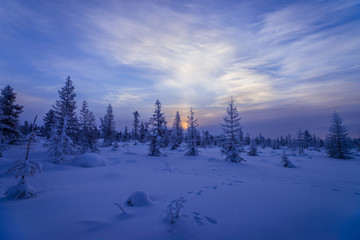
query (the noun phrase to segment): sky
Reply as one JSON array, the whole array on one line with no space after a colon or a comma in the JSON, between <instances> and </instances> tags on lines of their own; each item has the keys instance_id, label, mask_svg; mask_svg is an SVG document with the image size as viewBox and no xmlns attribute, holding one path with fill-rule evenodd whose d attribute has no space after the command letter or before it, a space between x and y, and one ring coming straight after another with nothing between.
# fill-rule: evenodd
<instances>
[{"instance_id":1,"label":"sky","mask_svg":"<svg viewBox=\"0 0 360 240\"><path fill-rule=\"evenodd\" d=\"M228 1L203 0L195 1L137 1L81 1L1 0L0 13L0 87L10 84L17 94L17 102L25 107L20 119L30 121L37 114L42 118L58 98L58 90L64 86L66 76L70 76L75 87L78 111L84 99L98 118L104 115L108 104L112 104L118 130L123 130L126 125L130 127L134 110L140 111L140 121L147 121L153 112L156 99L160 99L170 127L177 110L184 121L192 106L199 121L199 128L215 133L219 132L230 96L234 97L242 120L243 130L253 136L261 133L266 136L294 135L298 128L307 129L312 133L323 137L327 135L331 115L335 110L340 114L352 137L360 137L360 0L324 1L274 1L270 0Z\"/></svg>"}]
</instances>

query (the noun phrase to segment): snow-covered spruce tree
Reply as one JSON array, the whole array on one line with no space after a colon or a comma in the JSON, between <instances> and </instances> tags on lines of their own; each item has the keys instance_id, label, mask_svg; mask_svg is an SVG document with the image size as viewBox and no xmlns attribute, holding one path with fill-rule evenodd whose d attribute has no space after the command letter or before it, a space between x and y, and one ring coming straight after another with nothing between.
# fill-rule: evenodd
<instances>
[{"instance_id":1,"label":"snow-covered spruce tree","mask_svg":"<svg viewBox=\"0 0 360 240\"><path fill-rule=\"evenodd\" d=\"M136 112L133 112L134 117L133 124L133 133L134 145L137 145L137 141L139 140L139 130L140 132L139 127L140 129L139 122L140 124L139 120L140 114L139 115L138 111L134 111Z\"/></svg>"},{"instance_id":2,"label":"snow-covered spruce tree","mask_svg":"<svg viewBox=\"0 0 360 240\"><path fill-rule=\"evenodd\" d=\"M80 111L79 124L80 130L79 134L80 138L79 140L80 144L81 152L84 153L90 150L92 152L97 152L99 151L97 147L98 133L96 125L94 113L89 110L88 103L85 101L83 101L82 106Z\"/></svg>"},{"instance_id":3,"label":"snow-covered spruce tree","mask_svg":"<svg viewBox=\"0 0 360 240\"><path fill-rule=\"evenodd\" d=\"M68 124L67 117L65 117L63 124L63 126L59 133L54 131L51 135L50 140L50 148L49 150L56 159L55 159L54 163L58 164L62 164L68 160L68 156L73 155L78 152L79 146L73 142L73 141L70 136L67 135Z\"/></svg>"},{"instance_id":4,"label":"snow-covered spruce tree","mask_svg":"<svg viewBox=\"0 0 360 240\"><path fill-rule=\"evenodd\" d=\"M161 112L161 104L159 100L157 100L156 99L154 112L152 117L151 117L149 122L151 126L150 133L149 154L147 155L154 156L161 156L161 152L160 149L163 145L163 140L166 133L166 129L165 126L166 122L165 118L165 114Z\"/></svg>"},{"instance_id":5,"label":"snow-covered spruce tree","mask_svg":"<svg viewBox=\"0 0 360 240\"><path fill-rule=\"evenodd\" d=\"M167 122L165 122L164 131L165 132L161 146L163 148L165 148L169 146L171 138L171 130L169 130L167 126Z\"/></svg>"},{"instance_id":6,"label":"snow-covered spruce tree","mask_svg":"<svg viewBox=\"0 0 360 240\"><path fill-rule=\"evenodd\" d=\"M181 144L183 140L183 129L181 123L181 118L179 113L177 110L172 127L171 138L170 143L171 141L171 149L173 150L178 148Z\"/></svg>"},{"instance_id":7,"label":"snow-covered spruce tree","mask_svg":"<svg viewBox=\"0 0 360 240\"><path fill-rule=\"evenodd\" d=\"M146 133L147 135L145 127L144 122L141 122L140 126L139 135L139 142L144 143L146 140Z\"/></svg>"},{"instance_id":8,"label":"snow-covered spruce tree","mask_svg":"<svg viewBox=\"0 0 360 240\"><path fill-rule=\"evenodd\" d=\"M303 135L304 137L302 130L301 132L301 128L299 128L297 132L297 140L296 140L297 142L299 154L300 155L304 153L304 140Z\"/></svg>"},{"instance_id":9,"label":"snow-covered spruce tree","mask_svg":"<svg viewBox=\"0 0 360 240\"><path fill-rule=\"evenodd\" d=\"M1 88L0 103L1 115L0 122L2 134L2 141L10 144L15 143L18 141L22 134L21 133L19 125L19 116L22 112L23 106L15 104L16 98L16 94L13 89L10 85L6 85L2 90Z\"/></svg>"},{"instance_id":10,"label":"snow-covered spruce tree","mask_svg":"<svg viewBox=\"0 0 360 240\"><path fill-rule=\"evenodd\" d=\"M128 130L128 127L126 126L125 125L123 137L123 142L127 142L131 140L131 136Z\"/></svg>"},{"instance_id":11,"label":"snow-covered spruce tree","mask_svg":"<svg viewBox=\"0 0 360 240\"><path fill-rule=\"evenodd\" d=\"M257 153L257 145L254 138L250 141L250 144L248 154L250 156L255 156L259 155Z\"/></svg>"},{"instance_id":12,"label":"snow-covered spruce tree","mask_svg":"<svg viewBox=\"0 0 360 240\"><path fill-rule=\"evenodd\" d=\"M46 138L49 139L50 139L51 136L50 135L56 127L57 120L56 119L55 111L52 109L50 109L46 114L43 119L44 125L44 133Z\"/></svg>"},{"instance_id":13,"label":"snow-covered spruce tree","mask_svg":"<svg viewBox=\"0 0 360 240\"><path fill-rule=\"evenodd\" d=\"M308 148L313 147L313 139L311 135L308 130L305 130L303 134L304 142L304 148L306 149L310 149Z\"/></svg>"},{"instance_id":14,"label":"snow-covered spruce tree","mask_svg":"<svg viewBox=\"0 0 360 240\"><path fill-rule=\"evenodd\" d=\"M77 108L75 99L76 95L72 81L69 75L65 81L65 86L58 91L60 99L56 101L55 105L53 105L53 109L54 109L57 122L57 131L59 135L63 130L64 123L66 118L67 126L66 131L66 135L69 136L74 144L77 143L79 130L78 122L76 114L76 108Z\"/></svg>"},{"instance_id":15,"label":"snow-covered spruce tree","mask_svg":"<svg viewBox=\"0 0 360 240\"><path fill-rule=\"evenodd\" d=\"M113 141L114 141L116 133L115 128L115 124L113 110L111 104L109 104L107 108L106 113L104 116L104 118L100 118L101 122L101 129L103 140L103 146L111 146Z\"/></svg>"},{"instance_id":16,"label":"snow-covered spruce tree","mask_svg":"<svg viewBox=\"0 0 360 240\"><path fill-rule=\"evenodd\" d=\"M199 153L197 143L197 132L196 128L198 125L198 121L194 116L194 112L192 108L190 110L190 116L187 116L188 120L187 121L188 127L187 132L187 136L186 143L187 143L186 147L187 151L185 154L187 156L195 156L199 155Z\"/></svg>"},{"instance_id":17,"label":"snow-covered spruce tree","mask_svg":"<svg viewBox=\"0 0 360 240\"><path fill-rule=\"evenodd\" d=\"M201 145L205 148L212 147L212 137L209 132L208 130L204 131L202 133L202 143Z\"/></svg>"},{"instance_id":18,"label":"snow-covered spruce tree","mask_svg":"<svg viewBox=\"0 0 360 240\"><path fill-rule=\"evenodd\" d=\"M235 105L235 101L232 96L228 104L227 111L226 110L227 115L223 118L225 123L220 126L222 126L223 132L225 138L222 147L221 151L224 156L225 154L225 160L233 162L238 162L245 161L240 155L241 150L240 149L240 145L238 136L241 129L241 127L239 114Z\"/></svg>"},{"instance_id":19,"label":"snow-covered spruce tree","mask_svg":"<svg viewBox=\"0 0 360 240\"><path fill-rule=\"evenodd\" d=\"M34 123L30 133L28 136L28 143L26 155L25 160L19 160L13 163L8 171L8 174L15 173L15 177L20 179L17 185L13 186L14 187L9 187L5 194L8 198L13 199L26 199L31 198L36 196L36 190L28 184L27 177L34 176L41 173L41 166L38 162L34 161L28 160L29 153L31 141L36 135L37 131L35 131L35 123L37 116L34 118Z\"/></svg>"},{"instance_id":20,"label":"snow-covered spruce tree","mask_svg":"<svg viewBox=\"0 0 360 240\"><path fill-rule=\"evenodd\" d=\"M349 154L350 146L351 148L350 140L347 136L348 132L347 133L347 128L343 125L342 124L342 120L338 113L334 112L332 116L331 122L331 126L329 128L329 133L326 139L326 145L325 145L327 153L330 157L335 158L342 159L346 159L350 158Z\"/></svg>"},{"instance_id":21,"label":"snow-covered spruce tree","mask_svg":"<svg viewBox=\"0 0 360 240\"><path fill-rule=\"evenodd\" d=\"M286 153L284 149L281 156L281 160L280 164L282 167L293 168L295 167L290 161L288 158Z\"/></svg>"}]
</instances>

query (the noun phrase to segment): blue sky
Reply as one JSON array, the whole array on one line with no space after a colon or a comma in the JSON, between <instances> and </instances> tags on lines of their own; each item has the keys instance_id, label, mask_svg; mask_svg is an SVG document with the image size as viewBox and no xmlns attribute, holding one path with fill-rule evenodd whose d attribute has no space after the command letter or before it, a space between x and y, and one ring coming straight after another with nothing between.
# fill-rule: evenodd
<instances>
[{"instance_id":1,"label":"blue sky","mask_svg":"<svg viewBox=\"0 0 360 240\"><path fill-rule=\"evenodd\" d=\"M360 137L360 1L133 1L26 1L2 0L0 10L0 88L9 83L18 94L18 102L25 106L22 118L30 120L35 114L44 115L59 96L57 92L64 84L65 79L69 74L74 82L78 105L84 100L88 100L91 110L99 117L103 115L109 102L113 105L118 129L122 130L125 125L130 125L133 111L138 110L142 121L148 121L157 98L161 101L169 124L178 109L184 121L192 106L201 126L217 132L229 98L235 97L245 131L253 135L260 133L273 136L295 133L298 127L322 136L326 134L332 112L336 110L342 117L352 136Z\"/></svg>"}]
</instances>

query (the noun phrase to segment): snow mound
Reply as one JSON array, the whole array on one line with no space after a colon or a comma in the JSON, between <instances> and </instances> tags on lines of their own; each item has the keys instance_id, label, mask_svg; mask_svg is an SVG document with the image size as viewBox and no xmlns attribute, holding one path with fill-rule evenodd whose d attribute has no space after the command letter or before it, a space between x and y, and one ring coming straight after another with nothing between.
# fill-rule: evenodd
<instances>
[{"instance_id":1,"label":"snow mound","mask_svg":"<svg viewBox=\"0 0 360 240\"><path fill-rule=\"evenodd\" d=\"M144 206L151 204L151 202L148 196L145 192L139 191L135 191L137 192L132 193L129 197L126 202L128 205L133 207Z\"/></svg>"},{"instance_id":2,"label":"snow mound","mask_svg":"<svg viewBox=\"0 0 360 240\"><path fill-rule=\"evenodd\" d=\"M4 194L10 199L27 199L32 198L36 196L36 190L28 184L26 179L21 179L17 185L13 186L8 188L7 192Z\"/></svg>"},{"instance_id":3,"label":"snow mound","mask_svg":"<svg viewBox=\"0 0 360 240\"><path fill-rule=\"evenodd\" d=\"M95 153L88 153L77 156L73 159L70 164L76 166L87 168L98 167L105 166L109 165L107 163L107 159L100 155Z\"/></svg>"}]
</instances>

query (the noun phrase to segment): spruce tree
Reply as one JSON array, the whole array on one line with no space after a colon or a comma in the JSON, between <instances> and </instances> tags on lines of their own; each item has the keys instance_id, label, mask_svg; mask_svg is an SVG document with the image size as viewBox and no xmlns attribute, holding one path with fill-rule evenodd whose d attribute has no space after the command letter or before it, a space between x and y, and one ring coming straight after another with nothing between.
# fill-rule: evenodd
<instances>
[{"instance_id":1,"label":"spruce tree","mask_svg":"<svg viewBox=\"0 0 360 240\"><path fill-rule=\"evenodd\" d=\"M155 107L153 115L150 119L150 123L151 127L150 134L149 155L152 156L161 156L161 152L160 149L163 145L164 138L166 133L166 131L165 124L166 126L165 114L161 112L161 104L159 100L156 100L155 105Z\"/></svg>"},{"instance_id":2,"label":"spruce tree","mask_svg":"<svg viewBox=\"0 0 360 240\"><path fill-rule=\"evenodd\" d=\"M76 95L74 91L74 87L69 75L65 81L65 86L58 91L60 99L56 101L55 105L52 106L54 111L56 126L52 128L51 127L54 121L52 119L52 113L48 112L50 130L49 137L50 147L49 149L52 155L57 158L54 162L60 164L67 160L67 156L75 154L79 149L78 143L79 137L79 129L78 122L75 110L76 110L76 103L75 99Z\"/></svg>"},{"instance_id":3,"label":"spruce tree","mask_svg":"<svg viewBox=\"0 0 360 240\"><path fill-rule=\"evenodd\" d=\"M54 109L57 122L57 130L59 134L63 131L63 126L66 118L67 123L66 135L70 137L73 142L75 143L77 139L79 129L78 126L78 122L76 114L76 108L77 108L75 99L76 95L72 81L69 75L65 81L65 86L58 91L60 99L56 101L55 105L53 105L53 109Z\"/></svg>"},{"instance_id":4,"label":"spruce tree","mask_svg":"<svg viewBox=\"0 0 360 240\"><path fill-rule=\"evenodd\" d=\"M50 139L51 136L50 135L56 127L57 120L56 119L55 111L52 109L50 109L46 114L43 119L44 125L44 133L46 138L49 139Z\"/></svg>"},{"instance_id":5,"label":"spruce tree","mask_svg":"<svg viewBox=\"0 0 360 240\"><path fill-rule=\"evenodd\" d=\"M73 155L78 152L79 146L73 142L72 138L68 135L67 130L68 128L69 130L67 117L65 116L61 130L56 132L55 131L51 134L50 141L50 148L49 150L55 158L56 158L54 162L57 164L62 164L68 160L68 155Z\"/></svg>"},{"instance_id":6,"label":"spruce tree","mask_svg":"<svg viewBox=\"0 0 360 240\"><path fill-rule=\"evenodd\" d=\"M187 144L186 149L187 147L187 152L184 154L187 156L197 156L199 153L197 145L197 132L196 128L198 125L198 120L195 118L193 109L191 107L190 112L190 116L186 117L188 118L187 122L188 126L187 133Z\"/></svg>"},{"instance_id":7,"label":"spruce tree","mask_svg":"<svg viewBox=\"0 0 360 240\"><path fill-rule=\"evenodd\" d=\"M139 140L142 144L143 143L146 141L146 132L144 122L141 122L140 126L139 135Z\"/></svg>"},{"instance_id":8,"label":"spruce tree","mask_svg":"<svg viewBox=\"0 0 360 240\"><path fill-rule=\"evenodd\" d=\"M346 127L342 125L342 120L338 113L334 112L332 116L331 122L331 126L329 128L329 133L326 139L326 147L327 153L330 157L335 158L342 159L346 159L350 158L349 154L350 146L350 141L348 137L347 138L348 131Z\"/></svg>"},{"instance_id":9,"label":"spruce tree","mask_svg":"<svg viewBox=\"0 0 360 240\"><path fill-rule=\"evenodd\" d=\"M179 113L177 110L172 127L171 140L171 149L173 150L178 148L181 144L183 140L183 129L181 123L181 118Z\"/></svg>"},{"instance_id":10,"label":"spruce tree","mask_svg":"<svg viewBox=\"0 0 360 240\"><path fill-rule=\"evenodd\" d=\"M94 113L89 110L88 103L85 101L83 101L82 106L80 112L79 122L80 130L80 142L81 152L84 153L88 151L89 150L92 152L97 152L99 151L97 147L98 133L96 125Z\"/></svg>"},{"instance_id":11,"label":"spruce tree","mask_svg":"<svg viewBox=\"0 0 360 240\"><path fill-rule=\"evenodd\" d=\"M0 126L2 133L2 141L9 143L15 143L22 136L19 125L19 116L22 112L23 106L15 104L16 100L16 94L13 89L10 85L6 85L2 90L1 88L0 103L1 114L0 121Z\"/></svg>"},{"instance_id":12,"label":"spruce tree","mask_svg":"<svg viewBox=\"0 0 360 240\"><path fill-rule=\"evenodd\" d=\"M304 137L303 131L302 133L301 128L299 128L297 132L297 142L299 155L302 155L304 152L304 140L303 135Z\"/></svg>"},{"instance_id":13,"label":"spruce tree","mask_svg":"<svg viewBox=\"0 0 360 240\"><path fill-rule=\"evenodd\" d=\"M128 127L126 125L124 129L123 141L126 142L130 141L131 139L131 137L128 131Z\"/></svg>"},{"instance_id":14,"label":"spruce tree","mask_svg":"<svg viewBox=\"0 0 360 240\"><path fill-rule=\"evenodd\" d=\"M225 137L222 147L221 151L224 156L225 154L225 160L233 162L237 162L246 161L240 156L241 148L240 141L238 137L240 133L241 127L239 114L235 105L235 100L231 97L226 111L227 115L223 118L225 123L221 125L223 130L223 133Z\"/></svg>"},{"instance_id":15,"label":"spruce tree","mask_svg":"<svg viewBox=\"0 0 360 240\"><path fill-rule=\"evenodd\" d=\"M115 128L115 124L113 110L111 104L109 104L106 111L104 118L100 118L101 122L101 128L103 139L103 145L106 146L111 146L113 141L115 140L116 133Z\"/></svg>"},{"instance_id":16,"label":"spruce tree","mask_svg":"<svg viewBox=\"0 0 360 240\"><path fill-rule=\"evenodd\" d=\"M308 130L305 130L303 135L304 139L304 148L306 149L310 149L308 148L313 147L313 139L311 135Z\"/></svg>"},{"instance_id":17,"label":"spruce tree","mask_svg":"<svg viewBox=\"0 0 360 240\"><path fill-rule=\"evenodd\" d=\"M255 139L253 138L250 142L250 144L248 154L250 156L255 156L259 155L257 153L257 145Z\"/></svg>"},{"instance_id":18,"label":"spruce tree","mask_svg":"<svg viewBox=\"0 0 360 240\"><path fill-rule=\"evenodd\" d=\"M140 115L139 115L138 111L134 111L136 112L133 112L134 117L133 124L133 133L134 145L137 145L137 140L139 140L139 119Z\"/></svg>"},{"instance_id":19,"label":"spruce tree","mask_svg":"<svg viewBox=\"0 0 360 240\"><path fill-rule=\"evenodd\" d=\"M204 131L202 133L202 146L206 148L211 147L212 147L212 143L211 138L212 137L209 132L208 130Z\"/></svg>"}]
</instances>

